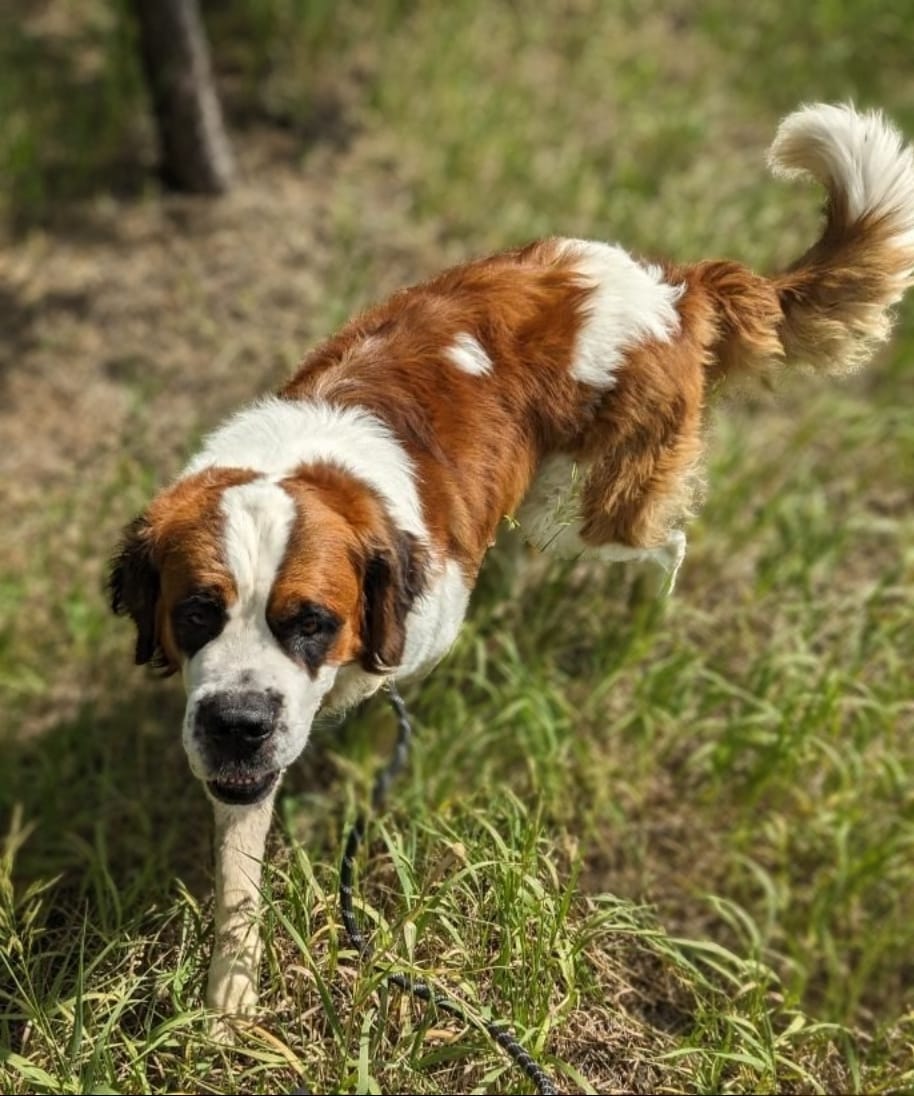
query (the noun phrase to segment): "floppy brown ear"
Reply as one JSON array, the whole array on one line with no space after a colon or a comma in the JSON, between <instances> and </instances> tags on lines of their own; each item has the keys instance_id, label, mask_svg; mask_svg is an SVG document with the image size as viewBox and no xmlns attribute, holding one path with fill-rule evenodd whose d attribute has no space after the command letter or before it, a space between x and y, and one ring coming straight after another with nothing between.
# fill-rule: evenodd
<instances>
[{"instance_id":1,"label":"floppy brown ear","mask_svg":"<svg viewBox=\"0 0 914 1096\"><path fill-rule=\"evenodd\" d=\"M382 674L395 669L402 659L406 635L406 618L416 599L423 592L426 574L427 552L413 534L399 533L393 546L376 549L368 558L363 581L363 628L364 648L361 658L362 667L368 672Z\"/></svg>"},{"instance_id":2,"label":"floppy brown ear","mask_svg":"<svg viewBox=\"0 0 914 1096\"><path fill-rule=\"evenodd\" d=\"M130 615L137 629L135 661L139 665L153 661L159 666L166 665L157 638L156 613L160 584L158 571L153 560L151 528L145 516L141 515L126 527L120 547L112 560L107 584L111 608L116 615Z\"/></svg>"}]
</instances>

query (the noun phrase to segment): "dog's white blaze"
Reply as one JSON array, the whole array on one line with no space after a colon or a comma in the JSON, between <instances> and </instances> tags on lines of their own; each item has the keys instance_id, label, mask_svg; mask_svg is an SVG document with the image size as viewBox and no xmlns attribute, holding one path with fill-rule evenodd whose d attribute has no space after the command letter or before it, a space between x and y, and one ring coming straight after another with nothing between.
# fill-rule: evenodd
<instances>
[{"instance_id":1,"label":"dog's white blaze","mask_svg":"<svg viewBox=\"0 0 914 1096\"><path fill-rule=\"evenodd\" d=\"M258 691L275 690L282 698L281 723L285 730L274 737L275 768L284 768L297 758L305 746L313 719L336 674L336 666L323 665L314 678L284 653L265 620L269 594L284 557L295 516L295 505L289 494L275 483L262 480L226 489L221 502L224 526L222 553L238 592L222 632L193 656L183 668L188 697L183 737L193 773L203 779L209 778L195 735L196 708L201 699L222 691L252 689Z\"/></svg>"},{"instance_id":2,"label":"dog's white blaze","mask_svg":"<svg viewBox=\"0 0 914 1096\"><path fill-rule=\"evenodd\" d=\"M224 519L223 548L225 561L235 581L238 598L231 612L265 612L267 599L286 552L290 531L296 516L294 502L288 493L268 480L259 480L230 488L222 494L221 508Z\"/></svg>"},{"instance_id":3,"label":"dog's white blaze","mask_svg":"<svg viewBox=\"0 0 914 1096\"><path fill-rule=\"evenodd\" d=\"M593 285L594 290L587 304L587 318L578 333L570 373L576 380L601 389L611 388L615 382L615 375L626 351L646 340L669 341L681 330L677 304L684 287L666 282L659 266L641 264L620 247L599 242L569 239L561 241L559 255L574 258L574 267L584 281Z\"/></svg>"},{"instance_id":4,"label":"dog's white blaze","mask_svg":"<svg viewBox=\"0 0 914 1096\"><path fill-rule=\"evenodd\" d=\"M375 490L385 502L395 525L425 541L426 532L411 459L386 425L368 411L347 407L337 407L322 401L301 401L267 397L236 414L207 438L200 453L188 465L184 474L191 474L212 466L253 468L276 481L306 463L325 462L337 465Z\"/></svg>"},{"instance_id":5,"label":"dog's white blaze","mask_svg":"<svg viewBox=\"0 0 914 1096\"><path fill-rule=\"evenodd\" d=\"M466 333L461 333L455 339L453 343L446 353L451 362L465 373L475 376L487 375L492 372L493 364L491 359L481 344L473 335Z\"/></svg>"}]
</instances>

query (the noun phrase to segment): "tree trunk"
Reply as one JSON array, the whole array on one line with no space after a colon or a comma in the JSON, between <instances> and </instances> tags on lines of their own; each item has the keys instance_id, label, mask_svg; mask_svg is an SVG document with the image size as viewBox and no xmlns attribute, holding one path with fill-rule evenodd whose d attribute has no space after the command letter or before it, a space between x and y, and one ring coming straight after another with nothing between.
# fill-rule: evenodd
<instances>
[{"instance_id":1,"label":"tree trunk","mask_svg":"<svg viewBox=\"0 0 914 1096\"><path fill-rule=\"evenodd\" d=\"M197 0L134 0L139 23L140 41L146 78L150 89L158 128L162 171L165 181L177 189L199 193L218 194L230 189L234 175L234 162L212 76L208 47Z\"/></svg>"}]
</instances>

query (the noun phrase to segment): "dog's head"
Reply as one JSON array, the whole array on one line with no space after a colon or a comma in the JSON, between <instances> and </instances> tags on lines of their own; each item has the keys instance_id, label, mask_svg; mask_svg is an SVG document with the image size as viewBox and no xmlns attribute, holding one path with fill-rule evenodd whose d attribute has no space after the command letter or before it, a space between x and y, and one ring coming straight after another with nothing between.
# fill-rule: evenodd
<instances>
[{"instance_id":1,"label":"dog's head","mask_svg":"<svg viewBox=\"0 0 914 1096\"><path fill-rule=\"evenodd\" d=\"M214 797L228 803L245 804L261 800L304 747L314 718L344 671L369 682L363 694L399 663L405 643L407 614L423 586L426 552L414 536L396 529L380 499L371 488L329 464L315 463L278 478L236 468L208 468L185 476L161 494L127 529L111 568L109 586L113 611L131 616L137 630L136 662L157 664L165 673L181 672L188 695L182 736L192 770Z\"/></svg>"}]
</instances>

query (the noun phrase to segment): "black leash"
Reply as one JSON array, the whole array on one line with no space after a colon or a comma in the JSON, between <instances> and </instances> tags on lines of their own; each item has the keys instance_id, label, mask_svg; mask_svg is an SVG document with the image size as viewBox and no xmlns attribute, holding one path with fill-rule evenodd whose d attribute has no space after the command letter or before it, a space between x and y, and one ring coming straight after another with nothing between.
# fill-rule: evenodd
<instances>
[{"instance_id":1,"label":"black leash","mask_svg":"<svg viewBox=\"0 0 914 1096\"><path fill-rule=\"evenodd\" d=\"M511 1030L498 1021L477 1020L470 1016L461 1004L433 990L428 983L399 972L391 972L386 975L386 982L469 1025L479 1024L533 1083L541 1096L554 1096L558 1092L551 1078L518 1041ZM370 961L374 950L358 925L353 904L355 859L366 832L367 820L365 812L360 812L347 837L340 870L339 894L342 918L351 945L364 963ZM390 760L376 772L371 795L371 809L377 813L383 808L388 790L393 780L406 764L412 736L412 730L408 712L396 686L391 681L388 685L389 699L397 717L398 735ZM293 1092L308 1095L308 1088L300 1087Z\"/></svg>"}]
</instances>

